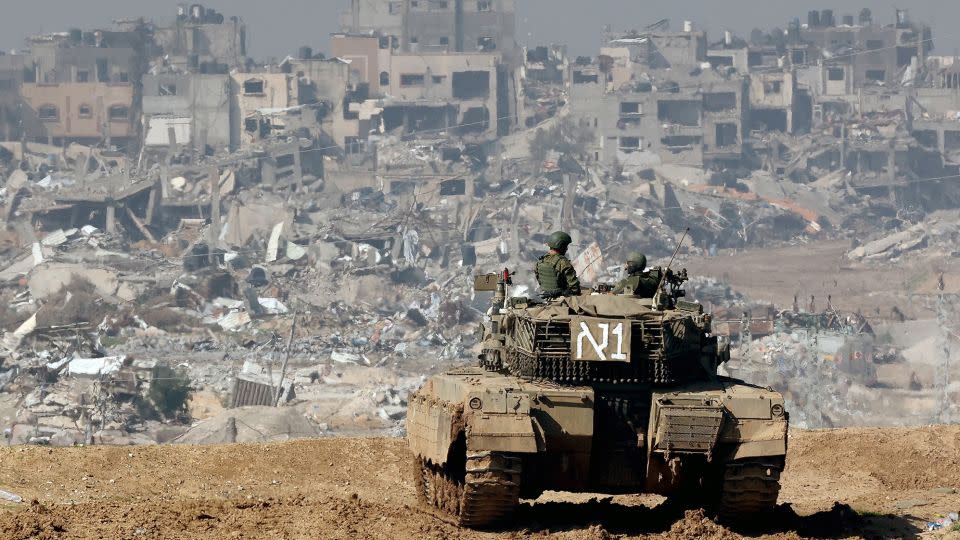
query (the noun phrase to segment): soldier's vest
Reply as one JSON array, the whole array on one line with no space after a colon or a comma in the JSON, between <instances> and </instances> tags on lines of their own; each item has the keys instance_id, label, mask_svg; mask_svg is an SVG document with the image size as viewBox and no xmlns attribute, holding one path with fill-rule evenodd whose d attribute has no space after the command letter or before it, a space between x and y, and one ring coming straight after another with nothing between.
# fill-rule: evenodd
<instances>
[{"instance_id":1,"label":"soldier's vest","mask_svg":"<svg viewBox=\"0 0 960 540\"><path fill-rule=\"evenodd\" d=\"M618 289L619 288L625 292L628 290L632 293L636 293L640 286L641 275L630 275L623 279L619 285Z\"/></svg>"},{"instance_id":2,"label":"soldier's vest","mask_svg":"<svg viewBox=\"0 0 960 540\"><path fill-rule=\"evenodd\" d=\"M535 265L535 273L537 281L543 291L554 291L561 288L557 269L558 256L549 254L541 257Z\"/></svg>"}]
</instances>

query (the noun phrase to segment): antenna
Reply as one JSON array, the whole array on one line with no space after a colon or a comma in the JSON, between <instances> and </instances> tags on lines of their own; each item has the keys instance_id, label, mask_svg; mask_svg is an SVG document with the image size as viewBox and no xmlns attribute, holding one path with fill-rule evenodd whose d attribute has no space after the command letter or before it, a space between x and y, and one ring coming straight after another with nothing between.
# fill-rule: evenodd
<instances>
[{"instance_id":1,"label":"antenna","mask_svg":"<svg viewBox=\"0 0 960 540\"><path fill-rule=\"evenodd\" d=\"M691 228L687 227L684 232L675 249L668 264L663 272L659 283L658 284L654 299L654 305L659 307L662 296L662 292L665 281L671 266Z\"/></svg>"}]
</instances>

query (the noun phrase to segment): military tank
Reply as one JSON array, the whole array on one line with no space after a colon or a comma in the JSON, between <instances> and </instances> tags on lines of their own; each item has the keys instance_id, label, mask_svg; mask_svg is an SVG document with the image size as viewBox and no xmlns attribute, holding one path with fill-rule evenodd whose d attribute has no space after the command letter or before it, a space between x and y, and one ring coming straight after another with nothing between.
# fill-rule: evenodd
<instances>
[{"instance_id":1,"label":"military tank","mask_svg":"<svg viewBox=\"0 0 960 540\"><path fill-rule=\"evenodd\" d=\"M788 416L781 393L717 375L717 368L729 358L729 347L711 335L711 318L698 303L685 301L682 286L687 273L666 271L654 298L609 294L604 286L580 296L540 301L509 296L512 276L507 270L475 277L475 290L494 292L492 305L482 326L482 352L475 367L459 368L431 378L409 399L406 434L415 460L413 470L419 503L467 528L485 528L509 520L521 498L535 498L546 490L611 493L655 493L712 509L724 521L739 521L775 508L787 446Z\"/></svg>"}]
</instances>

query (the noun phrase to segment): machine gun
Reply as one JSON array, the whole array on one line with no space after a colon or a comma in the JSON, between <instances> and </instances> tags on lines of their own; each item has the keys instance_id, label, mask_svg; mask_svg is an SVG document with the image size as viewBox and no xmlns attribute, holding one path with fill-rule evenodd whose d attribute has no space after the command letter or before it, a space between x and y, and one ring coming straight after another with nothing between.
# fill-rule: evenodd
<instances>
[{"instance_id":1,"label":"machine gun","mask_svg":"<svg viewBox=\"0 0 960 540\"><path fill-rule=\"evenodd\" d=\"M685 268L675 272L668 267L663 273L663 285L669 288L669 295L675 300L684 297L686 294L685 290L682 288L684 283L689 280L688 274Z\"/></svg>"},{"instance_id":2,"label":"machine gun","mask_svg":"<svg viewBox=\"0 0 960 540\"><path fill-rule=\"evenodd\" d=\"M677 273L673 273L671 269L672 264L682 245L690 229L688 227L684 232L666 268L662 273L661 280L657 287L657 291L653 299L653 307L660 310L672 308L676 304L676 299L685 295L685 291L679 288L688 278L686 268ZM666 286L669 282L670 288L670 292L667 291Z\"/></svg>"}]
</instances>

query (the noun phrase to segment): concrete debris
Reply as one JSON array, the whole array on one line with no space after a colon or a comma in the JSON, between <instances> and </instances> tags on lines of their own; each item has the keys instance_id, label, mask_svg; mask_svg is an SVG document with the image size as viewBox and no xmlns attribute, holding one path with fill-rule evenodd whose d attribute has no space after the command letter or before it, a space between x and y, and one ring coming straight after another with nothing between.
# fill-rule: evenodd
<instances>
[{"instance_id":1,"label":"concrete debris","mask_svg":"<svg viewBox=\"0 0 960 540\"><path fill-rule=\"evenodd\" d=\"M884 257L888 258L898 256L903 253L922 246L927 242L927 236L922 225L918 224L904 231L898 232L868 243L853 250L848 254L849 258L857 260Z\"/></svg>"},{"instance_id":2,"label":"concrete debris","mask_svg":"<svg viewBox=\"0 0 960 540\"><path fill-rule=\"evenodd\" d=\"M253 407L245 407L236 409L230 409L198 423L178 437L171 441L176 444L213 444L263 442L287 440L295 438L306 438L319 436L321 432L316 425L293 408Z\"/></svg>"},{"instance_id":3,"label":"concrete debris","mask_svg":"<svg viewBox=\"0 0 960 540\"><path fill-rule=\"evenodd\" d=\"M492 13L465 15L464 25L487 28L477 43L452 45L422 32L437 22L415 9L402 17L401 28L379 28L361 6L392 3L355 1L345 28L331 39L331 59L307 49L276 64L248 57L246 23L198 5L170 20L150 22L151 33L122 22L110 32L67 32L32 37L28 52L1 55L0 124L0 201L5 228L0 233L0 392L21 397L10 431L12 443L72 444L258 441L346 432L396 434L402 430L405 400L425 375L477 359L476 325L490 304L473 290L473 274L511 270L514 296L538 298L532 267L552 231L565 230L574 240L569 254L585 289L619 280L629 253L644 252L651 266L664 266L685 233L679 257L708 258L745 249L826 244L850 246L843 264L855 269L899 264L907 256L947 262L960 258L960 183L951 181L960 166L960 128L954 99L960 80L953 58L933 56L930 47L898 47L930 28L905 18L892 25L791 24L783 37L768 34L710 42L704 30L669 31L664 23L640 33L606 30L594 56L571 57L563 44L519 48L511 2L479 2ZM902 404L904 421L935 418L930 408L951 393L943 335L902 331L911 321L779 305L735 291L722 279L692 275L687 292L712 312L714 333L734 346L729 370L786 391L795 420L808 427L886 421L874 412L884 398ZM166 411L155 395L181 385L193 398ZM870 44L877 69L860 69L848 40ZM944 292L955 286L940 268L920 286ZM889 397L880 384L904 391ZM210 46L194 55L196 39Z\"/></svg>"},{"instance_id":4,"label":"concrete debris","mask_svg":"<svg viewBox=\"0 0 960 540\"><path fill-rule=\"evenodd\" d=\"M603 258L600 246L594 242L580 253L571 261L579 277L589 283L596 283L598 277L604 270Z\"/></svg>"},{"instance_id":5,"label":"concrete debris","mask_svg":"<svg viewBox=\"0 0 960 540\"><path fill-rule=\"evenodd\" d=\"M956 241L960 233L960 212L953 210L942 210L930 214L922 221L911 225L907 222L898 222L904 228L891 233L879 233L879 237L849 251L847 255L848 259L867 262L894 262L903 254L914 251L924 251L926 256L946 258L954 258L960 256Z\"/></svg>"},{"instance_id":6,"label":"concrete debris","mask_svg":"<svg viewBox=\"0 0 960 540\"><path fill-rule=\"evenodd\" d=\"M3 344L9 354L15 353L20 344L24 338L34 332L37 326L37 314L34 313L12 332L5 332L3 338Z\"/></svg>"},{"instance_id":7,"label":"concrete debris","mask_svg":"<svg viewBox=\"0 0 960 540\"><path fill-rule=\"evenodd\" d=\"M252 321L250 314L244 311L230 311L229 313L220 318L217 322L218 325L225 330L232 331L238 330Z\"/></svg>"},{"instance_id":8,"label":"concrete debris","mask_svg":"<svg viewBox=\"0 0 960 540\"><path fill-rule=\"evenodd\" d=\"M105 296L113 296L118 292L120 285L119 276L114 272L108 269L91 268L78 264L51 263L51 264L38 267L30 272L28 284L32 297L39 299L44 299L58 292L73 281L79 279L92 284L98 294Z\"/></svg>"},{"instance_id":9,"label":"concrete debris","mask_svg":"<svg viewBox=\"0 0 960 540\"><path fill-rule=\"evenodd\" d=\"M115 357L92 358L75 358L67 362L65 375L97 377L107 375L111 375L118 372L126 359L126 356L113 356Z\"/></svg>"},{"instance_id":10,"label":"concrete debris","mask_svg":"<svg viewBox=\"0 0 960 540\"><path fill-rule=\"evenodd\" d=\"M265 258L265 262L273 262L277 260L279 247L279 243L284 224L282 222L274 225L267 244L267 249Z\"/></svg>"},{"instance_id":11,"label":"concrete debris","mask_svg":"<svg viewBox=\"0 0 960 540\"><path fill-rule=\"evenodd\" d=\"M288 308L281 302L275 298L258 298L258 302L266 314L273 315L281 315L289 312Z\"/></svg>"}]
</instances>

